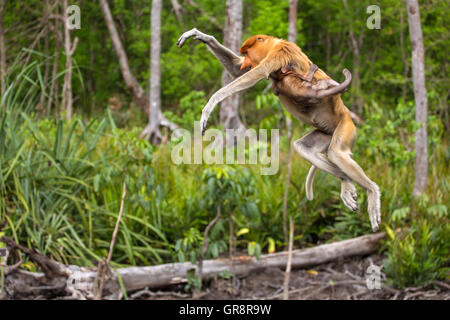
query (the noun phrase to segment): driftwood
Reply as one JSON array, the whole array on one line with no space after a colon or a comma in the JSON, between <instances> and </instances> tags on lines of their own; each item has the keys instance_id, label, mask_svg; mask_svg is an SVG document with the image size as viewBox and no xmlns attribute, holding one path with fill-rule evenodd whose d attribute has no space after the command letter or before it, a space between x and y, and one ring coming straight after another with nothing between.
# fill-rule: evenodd
<instances>
[{"instance_id":1,"label":"driftwood","mask_svg":"<svg viewBox=\"0 0 450 320\"><path fill-rule=\"evenodd\" d=\"M6 275L7 293L12 296L37 292L41 293L53 289L62 290L71 295L67 298L84 299L93 299L94 280L98 271L94 268L82 268L74 266L68 266L52 261L38 253L12 243L4 237L0 240L6 242L9 247L20 250L26 254L39 265L43 262L44 268L44 274L27 272L19 270ZM292 252L292 268L304 268L332 261L336 259L373 253L377 248L377 243L384 237L384 233L378 233L310 248L294 250ZM194 269L198 272L198 266L185 261L185 263L174 263L143 267L131 267L116 269L122 279L125 290L131 292L146 288L151 289L186 282L187 271ZM287 252L261 255L259 259L247 256L233 257L233 272L235 276L243 276L252 272L269 267L285 268L288 256ZM229 271L230 259L203 260L203 278L212 277L223 271ZM122 295L116 274L113 274L104 287L104 298L117 299Z\"/></svg>"}]
</instances>

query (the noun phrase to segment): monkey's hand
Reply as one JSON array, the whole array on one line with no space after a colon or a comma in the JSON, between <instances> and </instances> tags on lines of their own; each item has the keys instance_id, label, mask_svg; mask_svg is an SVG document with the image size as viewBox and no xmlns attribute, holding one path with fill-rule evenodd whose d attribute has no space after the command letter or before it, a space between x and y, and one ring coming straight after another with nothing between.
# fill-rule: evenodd
<instances>
[{"instance_id":1,"label":"monkey's hand","mask_svg":"<svg viewBox=\"0 0 450 320\"><path fill-rule=\"evenodd\" d=\"M208 112L205 110L203 110L200 122L200 129L203 136L206 130L207 123L209 116L209 112Z\"/></svg>"},{"instance_id":2,"label":"monkey's hand","mask_svg":"<svg viewBox=\"0 0 450 320\"><path fill-rule=\"evenodd\" d=\"M177 42L177 46L180 48L183 46L187 39L194 37L195 40L198 40L203 42L206 43L212 39L212 36L210 36L201 32L195 28L191 29L192 30L187 31L181 35Z\"/></svg>"}]
</instances>

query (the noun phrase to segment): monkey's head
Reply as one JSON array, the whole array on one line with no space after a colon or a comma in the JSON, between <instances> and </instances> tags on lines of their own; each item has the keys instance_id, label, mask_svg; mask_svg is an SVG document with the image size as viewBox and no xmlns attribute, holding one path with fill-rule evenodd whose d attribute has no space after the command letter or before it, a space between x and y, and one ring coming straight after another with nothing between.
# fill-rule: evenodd
<instances>
[{"instance_id":1,"label":"monkey's head","mask_svg":"<svg viewBox=\"0 0 450 320\"><path fill-rule=\"evenodd\" d=\"M240 53L244 55L244 61L240 69L244 69L248 67L254 68L256 66L266 57L268 53L271 49L273 45L273 41L275 38L271 36L263 35L255 35L246 40L243 44L240 49Z\"/></svg>"}]
</instances>

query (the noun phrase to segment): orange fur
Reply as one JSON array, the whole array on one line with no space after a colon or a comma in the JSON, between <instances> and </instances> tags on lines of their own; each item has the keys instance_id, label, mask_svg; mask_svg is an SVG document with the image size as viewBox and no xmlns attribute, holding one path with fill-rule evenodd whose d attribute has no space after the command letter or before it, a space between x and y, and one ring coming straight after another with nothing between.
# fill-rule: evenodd
<instances>
[{"instance_id":1,"label":"orange fur","mask_svg":"<svg viewBox=\"0 0 450 320\"><path fill-rule=\"evenodd\" d=\"M276 70L291 64L293 69L298 73L303 74L307 72L311 66L312 62L295 43L270 36L264 35L255 35L246 40L241 47L240 52L246 58L245 67L251 66L253 68L255 67L267 58L265 62L270 63L270 70ZM314 79L318 80L330 78L323 70L318 69L314 75Z\"/></svg>"}]
</instances>

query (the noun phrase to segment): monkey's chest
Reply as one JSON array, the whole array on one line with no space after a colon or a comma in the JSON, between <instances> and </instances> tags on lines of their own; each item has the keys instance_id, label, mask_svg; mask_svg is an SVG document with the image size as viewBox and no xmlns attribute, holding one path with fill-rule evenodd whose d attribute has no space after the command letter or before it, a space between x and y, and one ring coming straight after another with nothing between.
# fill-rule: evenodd
<instances>
[{"instance_id":1,"label":"monkey's chest","mask_svg":"<svg viewBox=\"0 0 450 320\"><path fill-rule=\"evenodd\" d=\"M300 103L296 103L289 98L281 94L279 96L280 100L285 107L288 112L292 114L295 118L320 130L329 134L333 133L335 129L337 124L333 116L325 105L317 104Z\"/></svg>"},{"instance_id":2,"label":"monkey's chest","mask_svg":"<svg viewBox=\"0 0 450 320\"><path fill-rule=\"evenodd\" d=\"M293 102L290 98L280 94L279 97L280 100L287 110L290 113L296 118L308 124L313 125L313 119L311 119L311 115L313 112L314 108L315 107L302 104L298 104Z\"/></svg>"}]
</instances>

